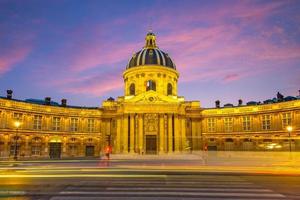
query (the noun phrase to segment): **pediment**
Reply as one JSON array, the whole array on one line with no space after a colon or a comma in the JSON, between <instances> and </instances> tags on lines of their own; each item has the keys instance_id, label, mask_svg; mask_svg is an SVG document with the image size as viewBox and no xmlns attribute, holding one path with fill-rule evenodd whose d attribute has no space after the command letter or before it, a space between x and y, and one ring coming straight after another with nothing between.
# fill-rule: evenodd
<instances>
[{"instance_id":1,"label":"pediment","mask_svg":"<svg viewBox=\"0 0 300 200\"><path fill-rule=\"evenodd\" d=\"M163 95L151 90L144 93L140 94L139 95L125 98L125 102L132 103L147 103L151 104L162 103L178 103L179 101L180 100L176 97L178 96L169 96Z\"/></svg>"}]
</instances>

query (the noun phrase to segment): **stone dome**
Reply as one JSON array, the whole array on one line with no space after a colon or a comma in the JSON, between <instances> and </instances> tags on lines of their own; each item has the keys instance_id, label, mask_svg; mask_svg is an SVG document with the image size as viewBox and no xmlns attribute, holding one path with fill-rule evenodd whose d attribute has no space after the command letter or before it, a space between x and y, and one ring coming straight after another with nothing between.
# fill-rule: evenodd
<instances>
[{"instance_id":1,"label":"stone dome","mask_svg":"<svg viewBox=\"0 0 300 200\"><path fill-rule=\"evenodd\" d=\"M149 32L146 36L146 43L144 48L136 53L132 57L127 65L126 69L128 69L134 67L142 66L147 65L155 65L167 67L176 70L176 66L168 54L161 50L156 46L156 37L154 33L153 32Z\"/></svg>"}]
</instances>

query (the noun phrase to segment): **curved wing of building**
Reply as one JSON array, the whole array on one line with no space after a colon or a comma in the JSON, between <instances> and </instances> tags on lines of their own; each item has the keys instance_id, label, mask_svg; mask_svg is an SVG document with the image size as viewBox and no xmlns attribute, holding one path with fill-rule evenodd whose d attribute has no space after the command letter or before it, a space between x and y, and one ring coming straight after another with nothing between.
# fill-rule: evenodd
<instances>
[{"instance_id":1,"label":"curved wing of building","mask_svg":"<svg viewBox=\"0 0 300 200\"><path fill-rule=\"evenodd\" d=\"M7 97L0 97L0 157L36 158L44 157L49 158L78 157L98 156L104 152L105 147L112 146L112 153L153 154L160 154L204 150L232 150L277 151L300 151L300 100L292 97L285 98L279 95L277 99L266 101L262 104L254 102L249 102L244 106L240 100L238 107L231 104L220 107L220 102L216 101L216 108L203 109L198 101L185 101L184 97L178 96L177 89L179 74L173 61L168 54L158 48L155 33L149 32L146 36L145 46L130 59L123 74L124 84L124 95L116 99L110 98L103 102L101 107L93 108L68 106L66 100L62 100L62 104L53 103L49 97L44 101L29 100L25 101L12 99L12 91L8 91Z\"/></svg>"}]
</instances>

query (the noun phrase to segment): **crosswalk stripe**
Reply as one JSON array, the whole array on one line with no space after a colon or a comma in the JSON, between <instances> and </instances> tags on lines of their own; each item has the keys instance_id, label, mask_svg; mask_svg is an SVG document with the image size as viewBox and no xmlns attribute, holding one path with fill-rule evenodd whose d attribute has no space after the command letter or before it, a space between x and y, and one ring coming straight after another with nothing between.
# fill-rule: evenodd
<instances>
[{"instance_id":1,"label":"crosswalk stripe","mask_svg":"<svg viewBox=\"0 0 300 200\"><path fill-rule=\"evenodd\" d=\"M115 187L109 187L104 189L107 189L105 190L120 191L206 191L223 192L227 191L234 192L257 192L255 193L264 192L273 192L272 190L268 189L262 189L244 188L233 188L235 189L229 188L177 188L161 188L153 187L149 188L141 187L125 187L121 188Z\"/></svg>"},{"instance_id":2,"label":"crosswalk stripe","mask_svg":"<svg viewBox=\"0 0 300 200\"><path fill-rule=\"evenodd\" d=\"M163 195L170 196L199 196L205 197L203 196L218 197L271 197L277 198L279 197L284 198L285 196L281 194L275 193L252 193L232 192L218 192L220 193L212 192L191 192L171 191L173 192L163 191L144 192L134 191L136 192L118 191L114 191L113 193L110 191L97 191L99 192L93 191L62 191L58 194L69 195L110 195L114 196L118 195L122 196L123 195L132 195L136 196L141 195L148 195L159 196Z\"/></svg>"}]
</instances>

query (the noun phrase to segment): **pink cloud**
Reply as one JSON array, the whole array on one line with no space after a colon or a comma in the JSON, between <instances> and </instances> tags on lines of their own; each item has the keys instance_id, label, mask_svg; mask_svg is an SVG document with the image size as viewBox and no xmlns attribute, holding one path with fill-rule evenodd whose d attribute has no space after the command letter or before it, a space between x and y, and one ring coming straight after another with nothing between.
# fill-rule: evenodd
<instances>
[{"instance_id":1,"label":"pink cloud","mask_svg":"<svg viewBox=\"0 0 300 200\"><path fill-rule=\"evenodd\" d=\"M114 75L110 76L106 76L105 78L97 77L99 76L90 77L85 80L80 80L76 79L67 81L62 88L63 91L66 92L73 94L83 94L95 96L107 95L109 91L111 91L119 89L123 87L123 83L121 79L117 76Z\"/></svg>"},{"instance_id":2,"label":"pink cloud","mask_svg":"<svg viewBox=\"0 0 300 200\"><path fill-rule=\"evenodd\" d=\"M238 74L230 74L226 75L223 79L224 82L230 82L236 80L240 78Z\"/></svg>"},{"instance_id":3,"label":"pink cloud","mask_svg":"<svg viewBox=\"0 0 300 200\"><path fill-rule=\"evenodd\" d=\"M7 51L0 55L0 75L1 75L11 70L16 64L21 62L22 61L27 57L31 50L31 48L29 47L12 47L11 50Z\"/></svg>"}]
</instances>

